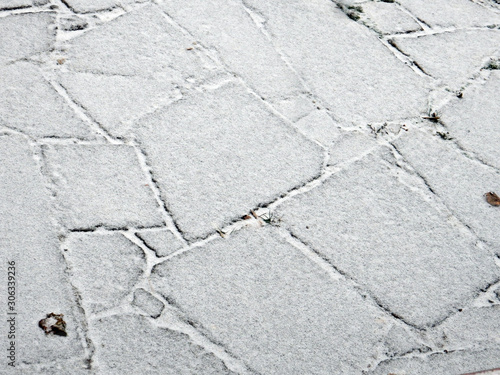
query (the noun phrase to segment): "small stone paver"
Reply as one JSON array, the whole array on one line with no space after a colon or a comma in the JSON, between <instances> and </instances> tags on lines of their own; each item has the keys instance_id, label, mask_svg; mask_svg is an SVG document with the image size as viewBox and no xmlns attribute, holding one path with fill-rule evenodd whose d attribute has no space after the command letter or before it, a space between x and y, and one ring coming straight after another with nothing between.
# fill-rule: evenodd
<instances>
[{"instance_id":1,"label":"small stone paver","mask_svg":"<svg viewBox=\"0 0 500 375\"><path fill-rule=\"evenodd\" d=\"M44 185L42 176L33 156L33 151L24 137L1 135L0 140L0 197L0 211L2 215L0 222L0 251L4 272L3 281L0 285L0 294L4 300L4 316L1 321L0 327L6 336L2 341L5 349L1 373L9 373L7 363L7 334L10 330L8 318L15 317L15 339L16 362L48 364L63 362L69 358L77 360L82 365L85 356L78 312L70 285L64 271L65 265L60 251L56 232L50 219L50 194ZM63 315L67 325L67 337L47 335L38 327L38 322L52 312ZM7 316L7 283L8 271L13 271L15 278L15 316ZM8 270L8 262L15 262L15 270Z\"/></svg>"},{"instance_id":2,"label":"small stone paver","mask_svg":"<svg viewBox=\"0 0 500 375\"><path fill-rule=\"evenodd\" d=\"M177 223L187 239L202 237L247 213L258 205L276 199L280 194L306 182L319 174L323 159L321 148L305 138L267 109L258 98L247 92L245 88L235 83L229 83L217 89L195 94L184 100L175 103L141 119L133 129L147 156L162 194Z\"/></svg>"},{"instance_id":3,"label":"small stone paver","mask_svg":"<svg viewBox=\"0 0 500 375\"><path fill-rule=\"evenodd\" d=\"M366 14L368 25L375 28L375 29L383 34L408 33L422 30L421 26L413 18L398 7L395 2L392 3L377 1L375 2L369 2L362 4L363 13Z\"/></svg>"},{"instance_id":4,"label":"small stone paver","mask_svg":"<svg viewBox=\"0 0 500 375\"><path fill-rule=\"evenodd\" d=\"M474 152L484 161L500 170L500 128L498 125L498 120L500 116L500 104L497 99L497 95L500 91L500 71L493 70L489 78L485 84L471 87L464 92L463 98L454 100L440 112L441 121L445 123L450 132L450 136L456 137L457 141L468 150Z\"/></svg>"},{"instance_id":5,"label":"small stone paver","mask_svg":"<svg viewBox=\"0 0 500 375\"><path fill-rule=\"evenodd\" d=\"M330 373L359 374L379 352L379 341L388 327L388 321L381 310L365 300L342 280L335 280L299 251L275 233L273 227L254 229L244 229L225 239L217 240L155 266L152 272L151 281L155 290L180 308L195 325L206 331L209 336L246 362L250 367L263 374L325 374Z\"/></svg>"},{"instance_id":6,"label":"small stone paver","mask_svg":"<svg viewBox=\"0 0 500 375\"><path fill-rule=\"evenodd\" d=\"M486 58L495 54L500 44L500 30L482 29L484 30L461 30L421 36L416 38L398 37L393 38L394 42L403 53L407 54L416 61L425 72L438 79L453 90L458 90L476 73L483 67Z\"/></svg>"},{"instance_id":7,"label":"small stone paver","mask_svg":"<svg viewBox=\"0 0 500 375\"><path fill-rule=\"evenodd\" d=\"M0 65L27 57L43 51L48 51L54 43L55 37L55 33L51 26L53 26L55 19L55 13L51 12L40 12L38 13L28 13L16 15L12 15L0 18ZM32 37L36 34L36 38Z\"/></svg>"},{"instance_id":8,"label":"small stone paver","mask_svg":"<svg viewBox=\"0 0 500 375\"><path fill-rule=\"evenodd\" d=\"M381 43L373 32L351 20L332 2L320 0L305 1L297 0L283 0L268 2L257 0L244 0L250 6L266 18L265 27L272 37L273 42L286 55L288 60L313 93L325 101L327 106L338 118L347 123L356 122L384 121L416 115L425 108L427 92L427 80L421 77L399 60Z\"/></svg>"},{"instance_id":9,"label":"small stone paver","mask_svg":"<svg viewBox=\"0 0 500 375\"><path fill-rule=\"evenodd\" d=\"M427 182L437 195L464 224L469 226L482 238L488 241L496 253L500 255L500 234L497 229L500 225L500 217L497 210L486 202L484 194L491 191L500 192L500 172L484 165L465 156L450 144L428 134L419 131L406 134L393 143L417 172L425 178Z\"/></svg>"},{"instance_id":10,"label":"small stone paver","mask_svg":"<svg viewBox=\"0 0 500 375\"><path fill-rule=\"evenodd\" d=\"M461 28L477 26L497 25L500 24L500 15L480 5L469 0L436 0L432 1L418 0L399 0L399 3L410 11L414 15L427 24L433 27L450 27Z\"/></svg>"},{"instance_id":11,"label":"small stone paver","mask_svg":"<svg viewBox=\"0 0 500 375\"><path fill-rule=\"evenodd\" d=\"M449 223L446 216L432 204L415 192L416 186L403 184L404 172L382 163L377 153L362 159L347 169L335 174L319 187L307 193L294 197L282 205L277 211L284 225L294 234L328 259L331 264L354 279L368 289L383 306L409 323L420 327L431 326L469 302L479 291L497 278L500 272L491 255L485 250L475 245L475 239ZM391 154L385 154L386 158L392 159Z\"/></svg>"},{"instance_id":12,"label":"small stone paver","mask_svg":"<svg viewBox=\"0 0 500 375\"><path fill-rule=\"evenodd\" d=\"M134 296L132 304L148 314L153 318L159 317L161 313L165 306L163 302L162 302L145 290L141 288L139 288L134 291Z\"/></svg>"},{"instance_id":13,"label":"small stone paver","mask_svg":"<svg viewBox=\"0 0 500 375\"><path fill-rule=\"evenodd\" d=\"M157 257L163 257L169 255L183 247L182 242L178 239L175 236L170 230L166 229L162 229L158 230L156 229L154 230L146 230L138 231L136 234L145 244L155 252Z\"/></svg>"},{"instance_id":14,"label":"small stone paver","mask_svg":"<svg viewBox=\"0 0 500 375\"><path fill-rule=\"evenodd\" d=\"M88 124L77 117L74 112L59 94L43 77L39 69L34 65L24 62L20 62L4 67L0 67L0 75L2 79L2 85L0 85L0 124L20 131L34 137L55 137L62 138L71 137L89 140L95 138Z\"/></svg>"},{"instance_id":15,"label":"small stone paver","mask_svg":"<svg viewBox=\"0 0 500 375\"><path fill-rule=\"evenodd\" d=\"M130 315L115 315L92 321L90 329L96 342L95 365L99 372L103 374L122 374L127 373L134 374L146 372L150 374L181 375L195 375L199 374L214 375L235 374L229 371L222 361L191 342L187 335L163 328L155 327L146 317Z\"/></svg>"},{"instance_id":16,"label":"small stone paver","mask_svg":"<svg viewBox=\"0 0 500 375\"><path fill-rule=\"evenodd\" d=\"M69 261L71 277L74 285L82 296L82 303L87 313L97 313L103 310L119 305L122 299L130 292L145 270L146 264L145 255L141 249L119 233L106 234L88 233L72 233L65 245L65 253Z\"/></svg>"},{"instance_id":17,"label":"small stone paver","mask_svg":"<svg viewBox=\"0 0 500 375\"><path fill-rule=\"evenodd\" d=\"M125 145L51 145L43 148L49 173L55 184L56 198L62 224L71 229L85 229L101 226L118 228L132 226L138 226L142 227L162 225L163 221L160 210L145 176L133 147Z\"/></svg>"}]
</instances>

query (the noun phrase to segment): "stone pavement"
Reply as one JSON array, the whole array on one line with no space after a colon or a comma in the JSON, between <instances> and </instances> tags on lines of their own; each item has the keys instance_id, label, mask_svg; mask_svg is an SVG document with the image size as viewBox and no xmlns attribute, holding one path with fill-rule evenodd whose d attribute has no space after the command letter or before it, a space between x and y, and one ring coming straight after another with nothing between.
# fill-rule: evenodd
<instances>
[{"instance_id":1,"label":"stone pavement","mask_svg":"<svg viewBox=\"0 0 500 375\"><path fill-rule=\"evenodd\" d=\"M325 374L406 375L499 374L500 362L500 206L484 193L500 191L500 4L498 0L163 0L0 0L0 145L1 351L0 374Z\"/></svg>"}]
</instances>

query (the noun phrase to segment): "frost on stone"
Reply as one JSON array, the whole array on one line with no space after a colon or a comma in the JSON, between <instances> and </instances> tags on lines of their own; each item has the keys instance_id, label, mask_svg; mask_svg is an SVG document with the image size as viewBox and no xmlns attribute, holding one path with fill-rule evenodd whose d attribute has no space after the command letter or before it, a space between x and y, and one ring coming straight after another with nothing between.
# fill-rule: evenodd
<instances>
[{"instance_id":1,"label":"frost on stone","mask_svg":"<svg viewBox=\"0 0 500 375\"><path fill-rule=\"evenodd\" d=\"M335 140L339 138L341 132L339 127L325 111L319 110L312 110L308 115L301 118L294 124L299 130L309 138L318 142L327 147Z\"/></svg>"},{"instance_id":2,"label":"frost on stone","mask_svg":"<svg viewBox=\"0 0 500 375\"><path fill-rule=\"evenodd\" d=\"M329 159L328 164L333 165L348 161L348 160L358 158L365 154L374 150L374 149L379 146L374 136L358 131L340 131L339 137L329 144Z\"/></svg>"},{"instance_id":3,"label":"frost on stone","mask_svg":"<svg viewBox=\"0 0 500 375\"><path fill-rule=\"evenodd\" d=\"M471 300L479 290L495 280L500 272L489 252L475 245L474 237L463 232L449 221L445 214L417 192L416 186L405 184L405 172L380 160L379 152L360 160L349 168L333 175L319 187L285 202L276 212L282 216L282 226L288 227L292 233L328 259L331 264L361 284L373 295L380 304L407 322L420 327L431 326ZM430 149L417 146L426 154ZM390 160L390 154L382 154Z\"/></svg>"},{"instance_id":4,"label":"frost on stone","mask_svg":"<svg viewBox=\"0 0 500 375\"><path fill-rule=\"evenodd\" d=\"M49 2L49 0L3 0L0 4L0 10L9 10L14 9L27 8L33 6L40 6L45 4Z\"/></svg>"},{"instance_id":5,"label":"frost on stone","mask_svg":"<svg viewBox=\"0 0 500 375\"><path fill-rule=\"evenodd\" d=\"M469 151L476 153L481 159L500 170L500 128L499 124L500 110L500 102L497 95L500 91L500 71L492 71L490 76L484 85L473 86L464 91L463 98L454 100L446 107L441 112L441 119L445 124L451 135L456 138L459 143Z\"/></svg>"},{"instance_id":6,"label":"frost on stone","mask_svg":"<svg viewBox=\"0 0 500 375\"><path fill-rule=\"evenodd\" d=\"M195 40L188 39L177 29L169 23L162 13L161 9L154 5L147 5L139 9L134 10L84 34L72 40L72 45L68 52L67 68L75 71L113 75L140 76L149 77L157 74L166 79L179 83L179 77L185 78L193 77L199 80L212 74L205 67L205 62L192 50L187 50Z\"/></svg>"},{"instance_id":7,"label":"frost on stone","mask_svg":"<svg viewBox=\"0 0 500 375\"><path fill-rule=\"evenodd\" d=\"M145 243L147 247L151 249L155 252L157 257L163 257L169 255L183 247L182 243L170 230L166 229L162 229L156 230L143 230L136 233L137 236Z\"/></svg>"},{"instance_id":8,"label":"frost on stone","mask_svg":"<svg viewBox=\"0 0 500 375\"><path fill-rule=\"evenodd\" d=\"M462 28L478 26L483 26L500 24L500 15L497 13L469 0L435 0L431 1L421 0L399 0L399 3L407 9L416 17L424 22L428 25L434 27L449 27Z\"/></svg>"},{"instance_id":9,"label":"frost on stone","mask_svg":"<svg viewBox=\"0 0 500 375\"><path fill-rule=\"evenodd\" d=\"M74 285L81 294L84 308L90 313L95 313L119 305L122 299L130 292L145 270L146 265L145 256L142 250L119 233L104 234L90 233L72 233L65 247L66 253L69 260L71 279Z\"/></svg>"},{"instance_id":10,"label":"frost on stone","mask_svg":"<svg viewBox=\"0 0 500 375\"><path fill-rule=\"evenodd\" d=\"M62 222L67 228L76 229L85 229L98 226L113 227L125 227L129 226L142 227L162 225L163 221L158 205L150 188L133 147L126 145L55 145L46 147L44 152L50 174L55 184L56 199Z\"/></svg>"},{"instance_id":11,"label":"frost on stone","mask_svg":"<svg viewBox=\"0 0 500 375\"><path fill-rule=\"evenodd\" d=\"M64 4L68 6L71 10L77 13L87 13L106 10L110 10L120 3L119 1L115 0L94 0L90 1L86 0L64 0Z\"/></svg>"},{"instance_id":12,"label":"frost on stone","mask_svg":"<svg viewBox=\"0 0 500 375\"><path fill-rule=\"evenodd\" d=\"M421 36L416 38L395 37L393 41L400 50L414 59L425 72L438 79L453 90L459 90L463 84L483 67L484 60L495 53L500 43L500 30L481 29L477 30L461 30Z\"/></svg>"},{"instance_id":13,"label":"frost on stone","mask_svg":"<svg viewBox=\"0 0 500 375\"><path fill-rule=\"evenodd\" d=\"M234 374L229 371L222 361L198 346L194 345L186 335L163 328L155 327L146 317L130 315L115 315L107 318L100 319L91 323L91 334L96 343L95 358L101 372L108 374L136 374L143 373L163 375L191 375L195 374L212 375L219 375Z\"/></svg>"},{"instance_id":14,"label":"frost on stone","mask_svg":"<svg viewBox=\"0 0 500 375\"><path fill-rule=\"evenodd\" d=\"M177 223L187 238L201 237L248 212L250 208L255 207L260 203L269 201L319 174L323 156L320 147L309 141L269 111L262 102L237 84L231 83L205 93L197 93L186 99L175 103L141 119L134 129L152 167L162 194Z\"/></svg>"},{"instance_id":15,"label":"frost on stone","mask_svg":"<svg viewBox=\"0 0 500 375\"><path fill-rule=\"evenodd\" d=\"M295 1L282 0L267 2L252 0L244 0L246 4L262 14L266 19L265 27L271 35L274 43L286 55L288 60L311 91L325 102L333 113L345 122L385 121L415 115L425 108L427 94L426 81L393 55L370 30L346 17L332 2L318 0L308 1L293 0Z\"/></svg>"},{"instance_id":16,"label":"frost on stone","mask_svg":"<svg viewBox=\"0 0 500 375\"><path fill-rule=\"evenodd\" d=\"M26 58L40 52L49 50L53 43L55 38L55 32L49 28L54 22L55 18L55 14L51 12L42 12L38 13L27 13L9 16L0 18L0 65L4 64L17 59ZM36 38L32 37L36 34Z\"/></svg>"},{"instance_id":17,"label":"frost on stone","mask_svg":"<svg viewBox=\"0 0 500 375\"><path fill-rule=\"evenodd\" d=\"M385 350L385 354L390 357L398 356L402 356L414 352L425 352L430 349L419 343L414 334L410 334L406 329L398 325L394 325L389 331L386 336L383 340Z\"/></svg>"},{"instance_id":18,"label":"frost on stone","mask_svg":"<svg viewBox=\"0 0 500 375\"><path fill-rule=\"evenodd\" d=\"M134 291L134 295L133 299L132 304L140 309L145 312L153 318L159 317L162 311L165 306L163 302L162 302L145 290L141 288L139 288Z\"/></svg>"},{"instance_id":19,"label":"frost on stone","mask_svg":"<svg viewBox=\"0 0 500 375\"><path fill-rule=\"evenodd\" d=\"M466 225L470 226L479 237L488 241L495 253L500 254L500 233L498 229L500 225L500 217L496 208L489 205L486 201L484 196L485 192L494 191L500 191L500 172L468 157L447 142L420 132L407 133L393 143L408 161L427 182L430 186L456 216Z\"/></svg>"},{"instance_id":20,"label":"frost on stone","mask_svg":"<svg viewBox=\"0 0 500 375\"><path fill-rule=\"evenodd\" d=\"M410 32L421 31L422 29L418 23L409 15L402 10L398 5L394 3L378 1L379 2L368 2L363 4L362 6L367 18L365 21L368 25L383 34L409 33Z\"/></svg>"},{"instance_id":21,"label":"frost on stone","mask_svg":"<svg viewBox=\"0 0 500 375\"><path fill-rule=\"evenodd\" d=\"M155 290L185 312L186 317L204 330L214 341L219 342L230 352L240 358L259 373L281 374L328 374L333 368L337 373L350 374L359 373L371 360L371 356L377 357L380 339L388 324L382 312L346 285L345 281L333 279L298 250L277 235L273 227L256 229L244 229L227 238L213 241L194 251L188 252L157 265L152 271L151 280Z\"/></svg>"},{"instance_id":22,"label":"frost on stone","mask_svg":"<svg viewBox=\"0 0 500 375\"><path fill-rule=\"evenodd\" d=\"M0 75L2 82L0 86L0 124L20 131L26 134L36 137L71 137L89 139L95 138L88 125L78 118L70 107L56 91L43 77L39 69L33 65L25 62L20 62L4 67L0 67Z\"/></svg>"}]
</instances>

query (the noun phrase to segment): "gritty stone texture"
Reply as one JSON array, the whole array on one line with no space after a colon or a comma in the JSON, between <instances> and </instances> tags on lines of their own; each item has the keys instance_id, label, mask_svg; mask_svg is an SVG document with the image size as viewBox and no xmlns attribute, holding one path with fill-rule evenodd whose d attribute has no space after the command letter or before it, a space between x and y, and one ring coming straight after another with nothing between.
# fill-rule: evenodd
<instances>
[{"instance_id":1,"label":"gritty stone texture","mask_svg":"<svg viewBox=\"0 0 500 375\"><path fill-rule=\"evenodd\" d=\"M8 271L14 272L16 284L16 302L14 310L16 322L15 336L16 360L21 359L28 363L58 363L70 358L77 359L82 367L84 354L78 312L67 277L64 272L65 266L58 244L57 236L50 219L50 194L44 186L40 171L33 157L33 151L24 137L2 135L0 141L0 194L5 199L0 199L0 210L2 217L0 221L0 253L4 271L3 281L0 285L0 296L4 304L4 317L1 321L0 328L6 334L2 340L5 352L8 347L7 333L9 329L7 310L7 281ZM38 321L51 312L62 313L67 324L67 337L47 335L38 326ZM6 354L1 372L8 373ZM15 270L8 270L8 262L15 262Z\"/></svg>"},{"instance_id":2,"label":"gritty stone texture","mask_svg":"<svg viewBox=\"0 0 500 375\"><path fill-rule=\"evenodd\" d=\"M141 288L139 288L134 291L134 298L132 304L142 310L148 314L153 318L159 317L165 305L163 303L148 292Z\"/></svg>"},{"instance_id":3,"label":"gritty stone texture","mask_svg":"<svg viewBox=\"0 0 500 375\"><path fill-rule=\"evenodd\" d=\"M390 34L414 32L422 30L420 26L413 18L398 7L396 3L389 3L376 1L378 2L368 2L362 5L363 13L368 17L367 23L378 31L384 34Z\"/></svg>"},{"instance_id":4,"label":"gritty stone texture","mask_svg":"<svg viewBox=\"0 0 500 375\"><path fill-rule=\"evenodd\" d=\"M500 30L487 30L460 30L423 36L416 38L409 38L395 37L394 41L398 48L415 60L423 70L454 90L460 89L463 84L483 67L484 60L496 52L500 43Z\"/></svg>"},{"instance_id":5,"label":"gritty stone texture","mask_svg":"<svg viewBox=\"0 0 500 375\"><path fill-rule=\"evenodd\" d=\"M136 234L146 245L148 247L154 251L158 257L163 257L169 255L174 252L180 249L183 245L181 241L177 239L171 231L167 229L161 229L159 230L143 230L136 233Z\"/></svg>"},{"instance_id":6,"label":"gritty stone texture","mask_svg":"<svg viewBox=\"0 0 500 375\"><path fill-rule=\"evenodd\" d=\"M329 145L329 165L333 165L348 161L348 160L357 158L379 146L374 137L365 133L358 131L350 131L352 132L341 131L338 138L332 141Z\"/></svg>"},{"instance_id":7,"label":"gritty stone texture","mask_svg":"<svg viewBox=\"0 0 500 375\"><path fill-rule=\"evenodd\" d=\"M138 281L146 266L145 256L142 250L119 233L106 234L84 233L73 233L65 245L65 251L70 263L70 270L73 283L78 290L82 297L84 309L89 313L95 313L119 305L121 301L129 292Z\"/></svg>"},{"instance_id":8,"label":"gritty stone texture","mask_svg":"<svg viewBox=\"0 0 500 375\"><path fill-rule=\"evenodd\" d=\"M198 374L217 375L232 374L219 359L190 342L189 338L183 334L155 326L145 317L130 315L117 315L101 319L92 323L91 330L96 340L96 352L95 356L96 366L101 373L111 374L140 373L144 372L146 357L148 374L194 375Z\"/></svg>"},{"instance_id":9,"label":"gritty stone texture","mask_svg":"<svg viewBox=\"0 0 500 375\"><path fill-rule=\"evenodd\" d=\"M447 205L453 213L483 239L487 240L497 254L500 254L500 234L497 229L500 223L497 207L490 206L485 200L484 193L491 191L500 192L500 172L468 157L446 142L421 132L415 132L406 134L394 143L401 153L425 180L442 201Z\"/></svg>"},{"instance_id":10,"label":"gritty stone texture","mask_svg":"<svg viewBox=\"0 0 500 375\"><path fill-rule=\"evenodd\" d=\"M20 131L34 137L58 137L62 138L71 137L86 139L91 139L95 138L87 124L75 116L74 112L57 92L43 77L39 69L31 64L23 62L19 62L5 67L0 67L0 74L2 78L2 85L0 85L0 124Z\"/></svg>"},{"instance_id":11,"label":"gritty stone texture","mask_svg":"<svg viewBox=\"0 0 500 375\"><path fill-rule=\"evenodd\" d=\"M326 147L340 136L340 132L339 127L325 111L317 110L313 110L311 113L297 121L295 125L301 132L310 138L320 143Z\"/></svg>"},{"instance_id":12,"label":"gritty stone texture","mask_svg":"<svg viewBox=\"0 0 500 375\"><path fill-rule=\"evenodd\" d=\"M282 96L288 97L300 91L301 87L298 79L282 59L271 43L255 24L262 22L260 15L250 15L242 6L240 1L175 0L163 3L163 9L179 23L210 48L213 48L220 57L223 63L227 65L229 70L243 77L260 95L271 99Z\"/></svg>"},{"instance_id":13,"label":"gritty stone texture","mask_svg":"<svg viewBox=\"0 0 500 375\"><path fill-rule=\"evenodd\" d=\"M497 278L500 272L488 252L474 244L474 239L447 221L447 217L419 194L414 193L412 187L402 183L395 168L379 161L376 156L370 156L333 176L321 186L310 192L296 197L285 203L278 211L278 215L282 215L282 221L293 233L327 258L331 264L365 286L381 304L411 324L422 327L432 325L444 318L455 309L464 305L481 289Z\"/></svg>"},{"instance_id":14,"label":"gritty stone texture","mask_svg":"<svg viewBox=\"0 0 500 375\"><path fill-rule=\"evenodd\" d=\"M80 228L85 229L99 226L112 227L143 226L154 226L161 225L163 221L156 201L144 175L133 147L125 145L55 145L46 147L44 152L50 173L55 184L56 196L62 222L66 227L76 229Z\"/></svg>"},{"instance_id":15,"label":"gritty stone texture","mask_svg":"<svg viewBox=\"0 0 500 375\"><path fill-rule=\"evenodd\" d=\"M79 13L86 13L112 9L117 5L118 1L114 0L95 0L91 1L85 0L65 0L65 4L66 4L70 7L72 11Z\"/></svg>"},{"instance_id":16,"label":"gritty stone texture","mask_svg":"<svg viewBox=\"0 0 500 375\"><path fill-rule=\"evenodd\" d=\"M299 251L277 235L271 228L242 230L228 239L214 241L195 251L187 252L155 267L150 277L155 289L187 313L187 317L230 351L240 357L259 373L278 374L327 374L333 371L346 374L359 373L372 355L376 357L378 350L378 342L386 324L382 313L341 280L333 280Z\"/></svg>"},{"instance_id":17,"label":"gritty stone texture","mask_svg":"<svg viewBox=\"0 0 500 375\"><path fill-rule=\"evenodd\" d=\"M25 8L33 6L38 6L46 4L50 0L3 0L0 4L0 10L4 10L15 9Z\"/></svg>"},{"instance_id":18,"label":"gritty stone texture","mask_svg":"<svg viewBox=\"0 0 500 375\"><path fill-rule=\"evenodd\" d=\"M214 226L220 226L243 215L260 203L272 201L281 193L304 183L319 173L323 156L320 148L303 137L275 116L257 99L240 86L232 83L212 91L197 94L158 111L142 119L134 129L154 170L154 176L167 203L187 239L205 236L214 230Z\"/></svg>"},{"instance_id":19,"label":"gritty stone texture","mask_svg":"<svg viewBox=\"0 0 500 375\"><path fill-rule=\"evenodd\" d=\"M452 101L448 107L441 111L441 119L446 125L449 130L452 137L456 137L457 141L467 149L477 154L482 160L500 170L500 128L498 125L498 121L500 114L500 104L497 98L500 91L500 71L493 70L488 80L484 85L471 87L464 94L462 100L458 99Z\"/></svg>"},{"instance_id":20,"label":"gritty stone texture","mask_svg":"<svg viewBox=\"0 0 500 375\"><path fill-rule=\"evenodd\" d=\"M300 0L264 2L256 0L246 0L244 2L261 13L266 19L265 27L272 36L273 43L285 54L292 65L313 92L329 104L329 108L342 120L347 122L358 121L381 121L415 115L424 107L427 92L425 80L419 76L390 53L388 49L378 42L376 36L363 26L352 21L331 2L319 0L307 1ZM349 76L348 80L338 78Z\"/></svg>"},{"instance_id":21,"label":"gritty stone texture","mask_svg":"<svg viewBox=\"0 0 500 375\"><path fill-rule=\"evenodd\" d=\"M436 0L432 1L418 0L399 0L400 4L406 8L414 15L430 26L435 27L451 27L462 28L476 26L496 25L500 24L500 15L488 9L469 0Z\"/></svg>"},{"instance_id":22,"label":"gritty stone texture","mask_svg":"<svg viewBox=\"0 0 500 375\"><path fill-rule=\"evenodd\" d=\"M49 26L54 23L55 14L50 12L43 12L41 13L29 13L4 17L0 19L0 66L11 61L26 58L37 53L48 50L54 42L54 32Z\"/></svg>"},{"instance_id":23,"label":"gritty stone texture","mask_svg":"<svg viewBox=\"0 0 500 375\"><path fill-rule=\"evenodd\" d=\"M387 335L384 340L384 345L386 349L385 354L390 357L397 356L402 356L414 352L425 352L431 349L426 347L422 344L418 342L416 338L401 326L394 325L389 331Z\"/></svg>"},{"instance_id":24,"label":"gritty stone texture","mask_svg":"<svg viewBox=\"0 0 500 375\"><path fill-rule=\"evenodd\" d=\"M367 374L387 375L388 374L397 374L426 375L430 374L437 375L462 374L483 371L490 369L497 368L500 364L500 349L487 349L479 351L457 351L449 353L442 353L430 354L421 358L419 357L395 359L381 363L373 372ZM484 375L490 375L487 371Z\"/></svg>"}]
</instances>

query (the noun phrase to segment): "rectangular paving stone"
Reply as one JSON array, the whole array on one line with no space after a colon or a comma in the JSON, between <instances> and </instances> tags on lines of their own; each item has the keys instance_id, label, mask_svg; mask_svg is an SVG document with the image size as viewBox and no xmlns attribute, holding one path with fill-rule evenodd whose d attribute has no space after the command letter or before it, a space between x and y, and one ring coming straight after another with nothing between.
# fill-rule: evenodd
<instances>
[{"instance_id":1,"label":"rectangular paving stone","mask_svg":"<svg viewBox=\"0 0 500 375\"><path fill-rule=\"evenodd\" d=\"M475 153L483 160L496 168L500 169L500 127L497 125L500 117L500 103L498 100L498 94L500 91L500 71L496 70L492 70L490 76L484 85L479 85L469 86L467 90L463 93L462 99L457 99L450 102L440 113L441 120L445 123L450 132L450 136L455 138L466 149Z\"/></svg>"},{"instance_id":2,"label":"rectangular paving stone","mask_svg":"<svg viewBox=\"0 0 500 375\"><path fill-rule=\"evenodd\" d=\"M9 136L1 135L0 140L0 208L0 256L4 270L3 281L0 285L0 297L2 301L2 317L0 327L3 333L0 342L3 348L1 373L10 373L7 363L7 350L9 342L7 335L9 331L7 308L7 292L8 262L15 262L16 302L15 308L16 330L16 364L26 363L57 364L65 361L70 358L79 361L80 368L84 366L84 356L83 341L77 308L73 296L72 290L64 271L66 266L60 250L56 232L50 219L50 194L45 186L27 139L20 136ZM67 337L47 335L38 326L39 321L52 312L63 315L67 325Z\"/></svg>"},{"instance_id":3,"label":"rectangular paving stone","mask_svg":"<svg viewBox=\"0 0 500 375\"><path fill-rule=\"evenodd\" d=\"M243 229L227 238L213 241L200 248L181 254L154 267L151 278L154 289L171 303L179 307L190 321L212 339L220 343L229 351L246 362L249 367L262 374L360 374L372 359L377 357L382 336L389 328L389 320L382 311L364 299L343 281L334 279L276 233L273 227Z\"/></svg>"},{"instance_id":4,"label":"rectangular paving stone","mask_svg":"<svg viewBox=\"0 0 500 375\"><path fill-rule=\"evenodd\" d=\"M429 35L424 35L416 38L394 37L393 41L401 51L415 60L424 71L445 84L453 90L458 90L476 73L482 68L486 58L495 54L500 44L500 30L480 29L475 30L460 30Z\"/></svg>"},{"instance_id":5,"label":"rectangular paving stone","mask_svg":"<svg viewBox=\"0 0 500 375\"><path fill-rule=\"evenodd\" d=\"M118 228L131 226L138 227L158 226L163 224L161 212L139 162L133 147L125 145L73 145L60 145L44 146L44 152L48 170L55 184L55 194L61 221L69 229L87 229L100 226Z\"/></svg>"},{"instance_id":6,"label":"rectangular paving stone","mask_svg":"<svg viewBox=\"0 0 500 375\"><path fill-rule=\"evenodd\" d=\"M51 27L55 21L55 13L51 12L41 12L37 13L27 13L9 16L0 18L0 66L14 60L25 58L43 51L48 51L51 47L55 39L55 31Z\"/></svg>"},{"instance_id":7,"label":"rectangular paving stone","mask_svg":"<svg viewBox=\"0 0 500 375\"><path fill-rule=\"evenodd\" d=\"M96 138L87 123L78 118L75 113L57 92L43 77L39 69L34 65L24 62L19 62L5 67L0 67L0 74L2 81L0 88L0 124L20 131L34 137L56 137L60 138L73 137L87 140Z\"/></svg>"},{"instance_id":8,"label":"rectangular paving stone","mask_svg":"<svg viewBox=\"0 0 500 375\"><path fill-rule=\"evenodd\" d=\"M243 1L266 19L264 26L271 36L277 47L286 55L288 60L312 92L324 101L330 110L344 122L379 122L387 120L414 116L425 109L427 98L426 79L419 76L390 52L378 39L376 35L365 27L348 18L333 2L321 0L282 0L267 2L256 0Z\"/></svg>"},{"instance_id":9,"label":"rectangular paving stone","mask_svg":"<svg viewBox=\"0 0 500 375\"><path fill-rule=\"evenodd\" d=\"M356 280L378 300L380 304L410 324L420 327L431 326L466 304L483 288L500 277L500 269L495 265L493 257L487 250L475 245L474 237L451 223L443 212L415 190L426 188L423 183L414 186L403 184L406 172L382 160L382 158L394 162L387 148L382 154L378 153L366 157L348 168L333 175L320 186L304 194L293 197L278 208L276 214L282 217L282 223L294 234L317 251L342 272Z\"/></svg>"},{"instance_id":10,"label":"rectangular paving stone","mask_svg":"<svg viewBox=\"0 0 500 375\"><path fill-rule=\"evenodd\" d=\"M500 215L498 215L498 207L491 206L486 202L484 194L491 191L500 192L500 171L486 166L465 156L455 148L440 139L420 132L412 132L405 135L393 143L408 161L427 182L435 192L458 218L473 229L479 236L488 242L496 253L500 255L500 233L497 229L500 225Z\"/></svg>"},{"instance_id":11,"label":"rectangular paving stone","mask_svg":"<svg viewBox=\"0 0 500 375\"><path fill-rule=\"evenodd\" d=\"M153 325L150 320L144 317L135 315L114 315L91 322L91 328L92 336L96 341L95 366L99 373L114 375L142 373L164 375L193 375L197 374L210 375L226 375L235 374L227 368L222 361L202 348L192 343L187 335Z\"/></svg>"},{"instance_id":12,"label":"rectangular paving stone","mask_svg":"<svg viewBox=\"0 0 500 375\"><path fill-rule=\"evenodd\" d=\"M259 99L247 92L245 88L235 83L229 83L215 90L195 94L146 116L137 123L133 130L146 154L162 194L177 223L188 240L205 236L233 220L237 219L259 204L271 201L291 189L306 182L319 174L323 157L320 147L305 138L269 111Z\"/></svg>"}]
</instances>

